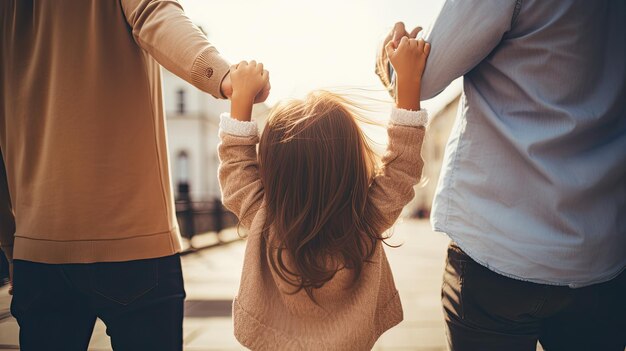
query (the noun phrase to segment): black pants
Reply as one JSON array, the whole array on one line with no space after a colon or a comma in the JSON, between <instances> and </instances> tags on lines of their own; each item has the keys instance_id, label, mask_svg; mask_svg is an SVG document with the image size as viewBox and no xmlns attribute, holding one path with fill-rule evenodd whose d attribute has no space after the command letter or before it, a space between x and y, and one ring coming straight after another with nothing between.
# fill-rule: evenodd
<instances>
[{"instance_id":1,"label":"black pants","mask_svg":"<svg viewBox=\"0 0 626 351\"><path fill-rule=\"evenodd\" d=\"M456 245L450 244L442 291L442 299L449 343L453 351L473 350L508 350L535 351L538 340L546 350L572 350L624 351L626 344L626 272L608 282L578 289L525 282L500 275L475 262Z\"/></svg>"},{"instance_id":2,"label":"black pants","mask_svg":"<svg viewBox=\"0 0 626 351\"><path fill-rule=\"evenodd\" d=\"M185 294L179 254L160 258L124 262L81 264L44 264L18 260L14 261L14 292L11 309L20 326L20 346L22 351L38 350L87 350L96 318L100 318L106 325L113 349L117 351L130 350L182 350L182 328Z\"/></svg>"}]
</instances>

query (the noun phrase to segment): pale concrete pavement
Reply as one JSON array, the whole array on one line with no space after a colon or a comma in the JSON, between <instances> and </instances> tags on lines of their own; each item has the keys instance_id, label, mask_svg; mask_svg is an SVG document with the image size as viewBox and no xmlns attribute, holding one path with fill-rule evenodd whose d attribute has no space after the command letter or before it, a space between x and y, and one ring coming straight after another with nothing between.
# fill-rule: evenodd
<instances>
[{"instance_id":1,"label":"pale concrete pavement","mask_svg":"<svg viewBox=\"0 0 626 351\"><path fill-rule=\"evenodd\" d=\"M446 351L446 343L443 319L440 302L440 290L446 250L449 239L444 235L432 232L427 220L406 220L396 224L390 244L404 244L398 248L385 248L393 270L404 308L404 321L381 336L373 350L380 351ZM185 350L191 351L236 350L243 349L234 338L230 313L231 301L237 290L245 247L243 240L233 243L204 250L184 256L182 261L187 295L184 328ZM18 350L18 325L12 317L7 317L10 298L7 294L7 289L3 287L0 291L0 316L6 316L0 322L0 350ZM90 346L90 351L100 351L111 350L109 339L105 332L105 326L99 321L96 325ZM237 234L231 230L223 235L232 237Z\"/></svg>"}]
</instances>

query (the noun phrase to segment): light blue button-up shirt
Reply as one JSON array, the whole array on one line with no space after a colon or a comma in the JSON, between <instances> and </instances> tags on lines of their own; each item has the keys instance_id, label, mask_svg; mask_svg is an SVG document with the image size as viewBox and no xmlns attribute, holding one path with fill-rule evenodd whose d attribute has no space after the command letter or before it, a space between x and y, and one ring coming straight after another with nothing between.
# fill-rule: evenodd
<instances>
[{"instance_id":1,"label":"light blue button-up shirt","mask_svg":"<svg viewBox=\"0 0 626 351\"><path fill-rule=\"evenodd\" d=\"M448 0L427 37L433 46L423 79L422 95L427 99L437 94L457 77L464 76L463 92L458 116L448 142L433 207L432 223L435 230L447 233L474 260L494 271L509 277L539 283L580 287L610 280L626 267L626 1L591 0Z\"/></svg>"}]
</instances>

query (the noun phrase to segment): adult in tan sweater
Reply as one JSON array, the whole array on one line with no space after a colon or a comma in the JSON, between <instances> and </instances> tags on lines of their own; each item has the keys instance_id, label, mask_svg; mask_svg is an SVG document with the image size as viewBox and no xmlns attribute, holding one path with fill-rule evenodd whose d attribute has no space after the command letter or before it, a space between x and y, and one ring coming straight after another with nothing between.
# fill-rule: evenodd
<instances>
[{"instance_id":1,"label":"adult in tan sweater","mask_svg":"<svg viewBox=\"0 0 626 351\"><path fill-rule=\"evenodd\" d=\"M393 109L388 129L389 143L381 171L376 174L371 152L352 112L344 99L326 92L310 94L304 101L293 101L281 104L272 111L260 140L255 122L250 121L253 98L266 82L267 75L261 64L243 62L231 69L233 88L231 113L221 116L219 154L221 162L219 175L224 204L236 214L249 233L239 293L233 304L235 335L243 345L253 350L369 350L381 334L402 320L402 306L383 247L384 233L397 219L402 209L414 196L413 187L420 179L423 164L420 153L428 115L420 109L420 82L429 48L425 42L404 38L396 49L392 42L387 48L392 63L398 74L397 108Z\"/></svg>"},{"instance_id":2,"label":"adult in tan sweater","mask_svg":"<svg viewBox=\"0 0 626 351\"><path fill-rule=\"evenodd\" d=\"M0 2L0 151L0 243L7 258L14 263L12 312L20 325L21 350L86 350L96 317L103 319L115 350L174 350L182 348L182 327L184 291L178 253L181 247L170 185L160 78L160 65L215 97L222 98L231 93L228 64L186 16L178 2L151 0L56 0L52 1L7 0ZM267 95L267 87L256 99L263 100Z\"/></svg>"}]
</instances>

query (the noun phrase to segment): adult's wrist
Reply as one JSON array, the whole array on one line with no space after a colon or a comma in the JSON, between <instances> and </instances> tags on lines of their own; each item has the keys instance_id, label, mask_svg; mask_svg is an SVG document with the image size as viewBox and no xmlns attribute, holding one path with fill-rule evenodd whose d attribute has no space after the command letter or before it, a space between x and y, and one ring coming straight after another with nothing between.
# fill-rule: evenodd
<instances>
[{"instance_id":1,"label":"adult's wrist","mask_svg":"<svg viewBox=\"0 0 626 351\"><path fill-rule=\"evenodd\" d=\"M221 97L227 99L232 97L233 90L232 87L232 83L230 75L230 71L228 71L225 76L224 76L220 85L220 91Z\"/></svg>"}]
</instances>

